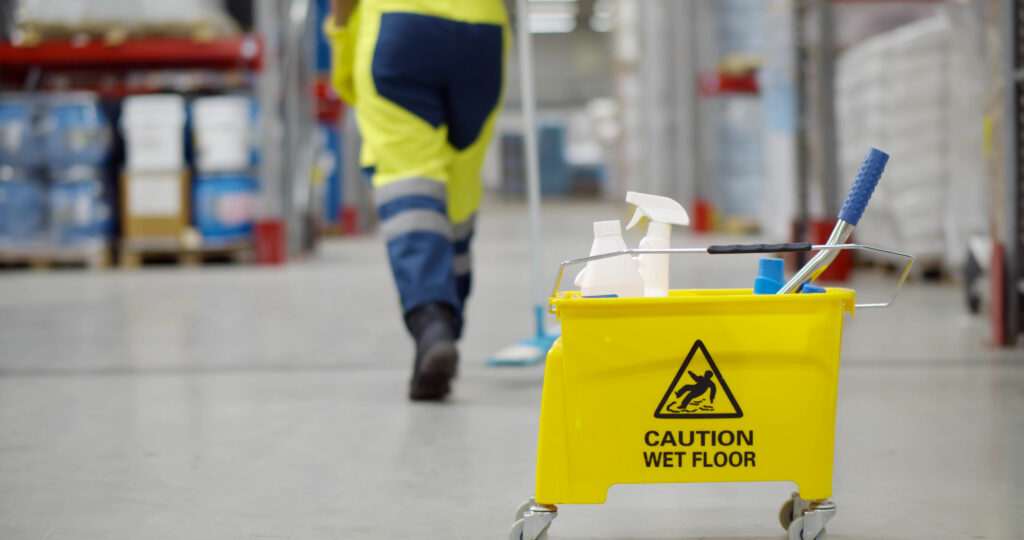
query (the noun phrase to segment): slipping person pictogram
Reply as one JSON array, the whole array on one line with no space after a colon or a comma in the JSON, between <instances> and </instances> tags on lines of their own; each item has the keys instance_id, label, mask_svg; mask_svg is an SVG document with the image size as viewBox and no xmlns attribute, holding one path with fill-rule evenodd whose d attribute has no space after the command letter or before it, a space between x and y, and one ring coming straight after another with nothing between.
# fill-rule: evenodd
<instances>
[{"instance_id":1,"label":"slipping person pictogram","mask_svg":"<svg viewBox=\"0 0 1024 540\"><path fill-rule=\"evenodd\" d=\"M689 384L682 387L674 393L677 398L681 398L684 394L688 394L687 396L677 408L685 410L692 400L701 396L710 389L710 402L714 403L716 392L716 386L712 380L714 374L711 370L707 370L703 376L698 375L691 371L688 372L690 377L694 379L695 384Z\"/></svg>"},{"instance_id":2,"label":"slipping person pictogram","mask_svg":"<svg viewBox=\"0 0 1024 540\"><path fill-rule=\"evenodd\" d=\"M662 419L689 418L739 418L743 416L742 410L719 369L701 340L696 340L675 375L657 407L654 416Z\"/></svg>"}]
</instances>

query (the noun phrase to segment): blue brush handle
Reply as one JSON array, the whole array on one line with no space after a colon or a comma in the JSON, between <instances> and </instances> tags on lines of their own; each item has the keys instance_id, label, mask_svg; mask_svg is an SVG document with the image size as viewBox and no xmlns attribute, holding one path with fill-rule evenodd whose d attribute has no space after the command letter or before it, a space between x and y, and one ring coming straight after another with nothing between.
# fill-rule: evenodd
<instances>
[{"instance_id":1,"label":"blue brush handle","mask_svg":"<svg viewBox=\"0 0 1024 540\"><path fill-rule=\"evenodd\" d=\"M855 226L857 225L876 187L888 160L889 155L875 148L870 148L852 186L851 187L839 213L838 218Z\"/></svg>"}]
</instances>

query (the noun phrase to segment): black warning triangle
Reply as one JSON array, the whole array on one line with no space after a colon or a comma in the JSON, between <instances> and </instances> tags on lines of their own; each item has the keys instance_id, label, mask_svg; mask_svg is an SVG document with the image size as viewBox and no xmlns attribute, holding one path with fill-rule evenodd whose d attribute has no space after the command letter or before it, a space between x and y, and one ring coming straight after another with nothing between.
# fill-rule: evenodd
<instances>
[{"instance_id":1,"label":"black warning triangle","mask_svg":"<svg viewBox=\"0 0 1024 540\"><path fill-rule=\"evenodd\" d=\"M721 373L702 342L697 340L689 352L653 415L657 418L673 419L678 418L739 418L743 416L742 411Z\"/></svg>"}]
</instances>

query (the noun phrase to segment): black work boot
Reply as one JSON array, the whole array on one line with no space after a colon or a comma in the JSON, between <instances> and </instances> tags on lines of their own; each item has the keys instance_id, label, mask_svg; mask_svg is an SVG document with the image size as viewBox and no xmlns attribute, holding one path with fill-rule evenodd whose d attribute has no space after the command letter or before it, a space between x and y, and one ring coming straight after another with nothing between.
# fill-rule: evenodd
<instances>
[{"instance_id":1,"label":"black work boot","mask_svg":"<svg viewBox=\"0 0 1024 540\"><path fill-rule=\"evenodd\" d=\"M440 400L450 392L450 380L456 375L458 358L454 329L457 319L456 313L451 306L441 303L428 303L413 309L405 315L405 322L416 343L416 351L409 395L411 400Z\"/></svg>"}]
</instances>

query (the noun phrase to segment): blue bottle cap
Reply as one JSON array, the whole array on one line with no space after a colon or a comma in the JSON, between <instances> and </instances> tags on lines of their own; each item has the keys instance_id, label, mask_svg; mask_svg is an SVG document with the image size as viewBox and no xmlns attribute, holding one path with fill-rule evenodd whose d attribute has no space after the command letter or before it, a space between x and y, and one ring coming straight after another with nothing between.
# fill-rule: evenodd
<instances>
[{"instance_id":1,"label":"blue bottle cap","mask_svg":"<svg viewBox=\"0 0 1024 540\"><path fill-rule=\"evenodd\" d=\"M767 294L775 294L781 289L784 284L784 263L783 259L775 258L760 258L758 266L758 273L754 283L754 294L758 295Z\"/></svg>"},{"instance_id":2,"label":"blue bottle cap","mask_svg":"<svg viewBox=\"0 0 1024 540\"><path fill-rule=\"evenodd\" d=\"M762 277L756 277L753 290L755 295L774 295L781 289L784 283L766 278Z\"/></svg>"},{"instance_id":3,"label":"blue bottle cap","mask_svg":"<svg viewBox=\"0 0 1024 540\"><path fill-rule=\"evenodd\" d=\"M760 258L758 266L758 272L757 276L769 279L775 281L784 282L784 260L779 258Z\"/></svg>"}]
</instances>

